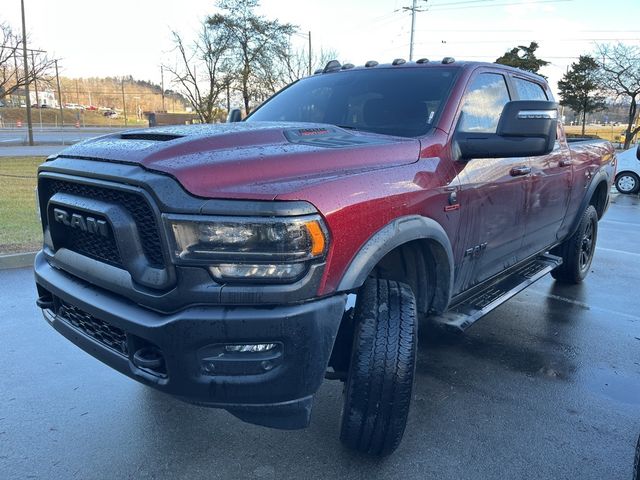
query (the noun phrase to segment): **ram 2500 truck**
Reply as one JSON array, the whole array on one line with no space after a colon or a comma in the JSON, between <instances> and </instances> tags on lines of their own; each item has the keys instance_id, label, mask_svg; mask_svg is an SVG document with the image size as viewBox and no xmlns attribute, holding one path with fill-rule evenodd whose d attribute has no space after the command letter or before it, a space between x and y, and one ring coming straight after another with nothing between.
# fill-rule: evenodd
<instances>
[{"instance_id":1,"label":"ram 2500 truck","mask_svg":"<svg viewBox=\"0 0 640 480\"><path fill-rule=\"evenodd\" d=\"M418 318L424 328L466 329L479 318L550 271L556 281L578 283L588 274L595 249L598 221L607 209L616 161L612 146L603 140L568 144L557 116L557 106L543 77L496 64L457 62L447 57L441 62L397 60L385 66L371 61L360 68L331 61L323 70L283 89L241 122L138 130L108 135L80 143L51 158L39 168L38 190L45 245L34 261L39 305L49 323L71 342L127 376L192 403L226 409L244 421L288 430L308 426L314 396L325 376L345 382L340 437L347 446L376 456L391 453L401 441L409 411L416 359Z\"/></svg>"}]
</instances>

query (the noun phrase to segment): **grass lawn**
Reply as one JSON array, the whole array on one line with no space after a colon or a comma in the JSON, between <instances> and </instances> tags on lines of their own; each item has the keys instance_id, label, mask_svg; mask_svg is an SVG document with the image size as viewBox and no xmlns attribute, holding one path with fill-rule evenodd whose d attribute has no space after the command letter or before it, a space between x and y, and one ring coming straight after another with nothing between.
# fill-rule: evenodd
<instances>
[{"instance_id":1,"label":"grass lawn","mask_svg":"<svg viewBox=\"0 0 640 480\"><path fill-rule=\"evenodd\" d=\"M625 125L620 125L615 127L610 125L609 126L599 125L587 125L585 131L585 135L594 135L618 144L621 139L622 133L626 127ZM581 125L564 125L565 132L568 134L576 135L580 136L582 128Z\"/></svg>"},{"instance_id":2,"label":"grass lawn","mask_svg":"<svg viewBox=\"0 0 640 480\"><path fill-rule=\"evenodd\" d=\"M36 212L35 195L37 166L44 162L45 157L0 157L0 254L27 252L34 251L40 248L42 241L42 233L39 219Z\"/></svg>"}]
</instances>

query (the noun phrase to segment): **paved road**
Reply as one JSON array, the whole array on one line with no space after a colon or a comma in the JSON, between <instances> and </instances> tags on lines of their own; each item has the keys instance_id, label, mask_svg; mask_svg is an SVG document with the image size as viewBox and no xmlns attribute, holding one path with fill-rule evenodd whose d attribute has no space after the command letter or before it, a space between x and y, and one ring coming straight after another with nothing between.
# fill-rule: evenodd
<instances>
[{"instance_id":1,"label":"paved road","mask_svg":"<svg viewBox=\"0 0 640 480\"><path fill-rule=\"evenodd\" d=\"M109 369L62 338L42 320L33 303L35 294L30 270L0 271L0 477L10 479L26 478L139 479L287 478L420 479L631 479L636 441L640 432L640 199L618 196L602 224L597 253L587 282L581 286L560 286L547 277L496 310L458 340L437 338L422 330L416 384L407 432L398 452L384 461L375 461L344 450L338 442L341 384L326 381L317 396L311 428L293 433L246 425L225 412L190 406L141 385Z\"/></svg>"},{"instance_id":2,"label":"paved road","mask_svg":"<svg viewBox=\"0 0 640 480\"><path fill-rule=\"evenodd\" d=\"M67 127L63 129L60 128L48 127L41 128L33 126L34 142L41 144L64 144L69 145L90 138L106 134L124 130L123 128L101 127L91 127L83 128ZM4 147L17 146L22 145L27 142L27 129L23 127L21 128L4 128L0 129L0 149Z\"/></svg>"}]
</instances>

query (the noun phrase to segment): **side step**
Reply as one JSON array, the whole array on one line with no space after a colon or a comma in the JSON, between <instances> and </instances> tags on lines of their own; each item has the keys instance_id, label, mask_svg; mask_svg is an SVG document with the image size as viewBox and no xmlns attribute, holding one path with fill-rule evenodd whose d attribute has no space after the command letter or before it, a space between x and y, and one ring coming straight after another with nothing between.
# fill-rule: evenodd
<instances>
[{"instance_id":1,"label":"side step","mask_svg":"<svg viewBox=\"0 0 640 480\"><path fill-rule=\"evenodd\" d=\"M561 258L550 254L542 254L511 272L497 278L486 286L466 299L454 305L442 315L430 317L435 323L446 328L463 332L479 319L563 263Z\"/></svg>"}]
</instances>

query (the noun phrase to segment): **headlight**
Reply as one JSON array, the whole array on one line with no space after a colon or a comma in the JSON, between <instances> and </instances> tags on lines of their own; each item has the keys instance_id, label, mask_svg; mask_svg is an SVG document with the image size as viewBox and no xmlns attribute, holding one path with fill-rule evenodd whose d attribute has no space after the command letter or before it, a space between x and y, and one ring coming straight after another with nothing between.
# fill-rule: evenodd
<instances>
[{"instance_id":1,"label":"headlight","mask_svg":"<svg viewBox=\"0 0 640 480\"><path fill-rule=\"evenodd\" d=\"M263 280L290 281L301 276L307 269L309 261L323 257L327 249L327 232L321 219L318 215L299 217L222 217L171 215L165 215L165 222L174 241L172 251L176 263L195 264L208 266L212 274L219 280Z\"/></svg>"}]
</instances>

